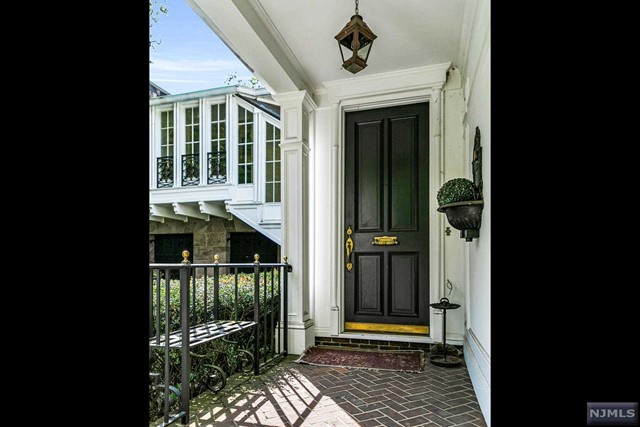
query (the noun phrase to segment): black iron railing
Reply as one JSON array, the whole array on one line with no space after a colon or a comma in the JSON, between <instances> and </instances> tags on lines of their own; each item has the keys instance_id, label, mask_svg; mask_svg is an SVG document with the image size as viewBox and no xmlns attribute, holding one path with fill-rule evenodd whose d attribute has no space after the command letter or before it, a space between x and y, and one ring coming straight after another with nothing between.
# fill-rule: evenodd
<instances>
[{"instance_id":1,"label":"black iron railing","mask_svg":"<svg viewBox=\"0 0 640 427\"><path fill-rule=\"evenodd\" d=\"M226 165L226 151L215 151L208 153L208 184L225 183L226 181L227 168Z\"/></svg>"},{"instance_id":2,"label":"black iron railing","mask_svg":"<svg viewBox=\"0 0 640 427\"><path fill-rule=\"evenodd\" d=\"M191 395L191 356L201 360L210 356L193 352L194 347L219 339L227 343L247 346L228 352L247 358L240 366L244 372L253 370L254 375L260 375L260 368L288 354L288 320L287 311L288 274L293 269L287 262L281 263L260 263L258 254L253 264L223 264L217 262L217 254L213 264L192 264L188 261L189 251L183 251L183 264L149 264L149 324L150 368L153 351L162 352L164 361L164 374L149 371L153 389L162 400L163 427L180 419L182 424L187 424L189 417L189 399ZM243 305L239 297L238 269L252 267L253 310L239 314L238 309ZM206 377L212 383L206 385L210 390L219 391L226 382L226 374L220 367L212 363L199 365L209 370ZM170 349L180 350L180 387L171 384ZM179 286L179 312L171 309L171 286ZM221 305L221 290L227 302L233 292L232 311L227 306L223 313ZM180 270L180 280L171 284L171 270ZM243 336L243 340L231 341L224 339L236 333ZM213 296L207 288L213 276ZM178 403L177 413L171 414L172 405ZM219 281L224 275L225 283ZM201 307L200 313L196 310Z\"/></svg>"},{"instance_id":3,"label":"black iron railing","mask_svg":"<svg viewBox=\"0 0 640 427\"><path fill-rule=\"evenodd\" d=\"M173 187L174 183L174 163L173 156L169 156L165 157L157 157L157 188Z\"/></svg>"},{"instance_id":4,"label":"black iron railing","mask_svg":"<svg viewBox=\"0 0 640 427\"><path fill-rule=\"evenodd\" d=\"M182 156L182 186L194 186L199 185L200 181L200 169L199 154L186 154Z\"/></svg>"}]
</instances>

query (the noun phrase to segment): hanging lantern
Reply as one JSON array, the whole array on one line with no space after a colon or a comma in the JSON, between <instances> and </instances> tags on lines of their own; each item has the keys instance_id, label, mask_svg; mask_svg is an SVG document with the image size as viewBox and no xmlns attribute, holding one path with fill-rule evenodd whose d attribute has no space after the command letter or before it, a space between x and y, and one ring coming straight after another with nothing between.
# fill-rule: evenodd
<instances>
[{"instance_id":1,"label":"hanging lantern","mask_svg":"<svg viewBox=\"0 0 640 427\"><path fill-rule=\"evenodd\" d=\"M343 68L350 72L355 74L363 69L367 66L367 61L373 42L377 37L371 30L363 20L362 16L359 15L358 4L358 0L355 1L355 14L345 26L335 37L338 43L343 62Z\"/></svg>"}]
</instances>

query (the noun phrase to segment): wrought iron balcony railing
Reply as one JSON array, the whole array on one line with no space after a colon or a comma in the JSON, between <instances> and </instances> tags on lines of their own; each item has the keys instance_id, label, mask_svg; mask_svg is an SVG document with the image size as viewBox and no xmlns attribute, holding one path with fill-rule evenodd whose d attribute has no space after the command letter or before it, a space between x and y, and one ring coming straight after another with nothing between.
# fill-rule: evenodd
<instances>
[{"instance_id":1,"label":"wrought iron balcony railing","mask_svg":"<svg viewBox=\"0 0 640 427\"><path fill-rule=\"evenodd\" d=\"M215 151L208 153L207 162L207 184L218 184L226 182L227 174L226 151ZM182 186L196 186L200 184L200 160L198 154L182 155ZM172 156L166 157L157 157L157 188L166 188L174 186L174 160Z\"/></svg>"},{"instance_id":2,"label":"wrought iron balcony railing","mask_svg":"<svg viewBox=\"0 0 640 427\"><path fill-rule=\"evenodd\" d=\"M226 151L215 151L208 153L208 184L226 183L226 180L227 169L226 164Z\"/></svg>"},{"instance_id":3,"label":"wrought iron balcony railing","mask_svg":"<svg viewBox=\"0 0 640 427\"><path fill-rule=\"evenodd\" d=\"M157 157L157 188L162 188L173 187L174 183L174 161L173 156L169 156L165 157Z\"/></svg>"},{"instance_id":4,"label":"wrought iron balcony railing","mask_svg":"<svg viewBox=\"0 0 640 427\"><path fill-rule=\"evenodd\" d=\"M182 186L194 186L199 185L200 181L200 165L199 158L198 154L186 154L182 156Z\"/></svg>"}]
</instances>

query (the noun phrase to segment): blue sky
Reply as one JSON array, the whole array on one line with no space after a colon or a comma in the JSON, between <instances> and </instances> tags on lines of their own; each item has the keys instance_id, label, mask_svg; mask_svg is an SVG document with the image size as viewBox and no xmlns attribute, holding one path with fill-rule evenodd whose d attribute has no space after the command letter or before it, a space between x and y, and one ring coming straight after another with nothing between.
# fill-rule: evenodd
<instances>
[{"instance_id":1,"label":"blue sky","mask_svg":"<svg viewBox=\"0 0 640 427\"><path fill-rule=\"evenodd\" d=\"M217 36L183 0L164 0L168 10L168 14L160 14L158 23L154 24L151 30L153 39L162 42L150 49L150 80L172 94L182 93L224 86L229 74L235 72L240 80L248 81L252 77L251 73L226 46ZM162 0L158 0L158 4L163 4Z\"/></svg>"}]
</instances>

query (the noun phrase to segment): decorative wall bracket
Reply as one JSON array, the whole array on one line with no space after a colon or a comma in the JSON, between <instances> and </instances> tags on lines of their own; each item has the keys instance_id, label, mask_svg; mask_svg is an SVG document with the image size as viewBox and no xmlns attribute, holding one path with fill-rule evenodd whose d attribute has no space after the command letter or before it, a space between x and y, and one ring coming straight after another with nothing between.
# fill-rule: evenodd
<instances>
[{"instance_id":1,"label":"decorative wall bracket","mask_svg":"<svg viewBox=\"0 0 640 427\"><path fill-rule=\"evenodd\" d=\"M482 157L481 136L479 127L476 127L474 140L472 164L473 182L475 189L475 200L471 200L446 204L439 207L437 210L446 214L449 224L460 231L460 237L470 242L475 238L479 238L479 230L481 226L482 212L484 204L483 197L482 164Z\"/></svg>"},{"instance_id":2,"label":"decorative wall bracket","mask_svg":"<svg viewBox=\"0 0 640 427\"><path fill-rule=\"evenodd\" d=\"M479 127L476 126L474 141L472 163L473 181L478 191L477 200L483 200L483 192L482 169L482 155L481 136L480 132Z\"/></svg>"}]
</instances>

